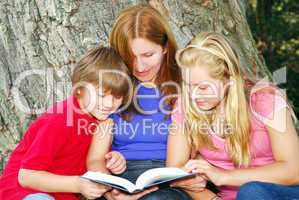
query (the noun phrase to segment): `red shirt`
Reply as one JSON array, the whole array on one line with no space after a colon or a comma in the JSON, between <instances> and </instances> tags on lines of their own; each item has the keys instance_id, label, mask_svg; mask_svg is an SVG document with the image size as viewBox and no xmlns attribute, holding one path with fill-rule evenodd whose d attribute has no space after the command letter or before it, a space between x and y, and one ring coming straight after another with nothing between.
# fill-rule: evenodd
<instances>
[{"instance_id":1,"label":"red shirt","mask_svg":"<svg viewBox=\"0 0 299 200\"><path fill-rule=\"evenodd\" d=\"M36 119L31 125L18 145L12 153L0 179L0 200L20 200L29 194L40 192L39 191L23 188L18 182L18 173L20 168L45 171L59 175L82 175L86 170L86 158L92 137L92 132L95 128L97 124L97 120L93 117L87 114L80 113L78 101L75 97L70 97L64 101L56 104L46 112ZM78 200L78 194L68 193L50 193L57 200Z\"/></svg>"}]
</instances>

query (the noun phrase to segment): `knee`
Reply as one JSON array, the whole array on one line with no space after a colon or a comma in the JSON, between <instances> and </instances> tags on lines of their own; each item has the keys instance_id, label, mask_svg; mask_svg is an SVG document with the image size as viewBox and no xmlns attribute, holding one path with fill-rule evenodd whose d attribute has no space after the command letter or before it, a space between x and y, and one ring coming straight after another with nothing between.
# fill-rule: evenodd
<instances>
[{"instance_id":1,"label":"knee","mask_svg":"<svg viewBox=\"0 0 299 200\"><path fill-rule=\"evenodd\" d=\"M237 200L251 200L253 199L258 200L271 199L271 196L268 190L267 191L266 183L254 181L253 182L249 182L241 186L237 195Z\"/></svg>"}]
</instances>

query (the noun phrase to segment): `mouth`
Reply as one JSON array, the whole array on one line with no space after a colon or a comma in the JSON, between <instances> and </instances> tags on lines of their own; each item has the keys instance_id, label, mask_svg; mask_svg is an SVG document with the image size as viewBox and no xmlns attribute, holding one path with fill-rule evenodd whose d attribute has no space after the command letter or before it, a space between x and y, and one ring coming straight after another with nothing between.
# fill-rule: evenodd
<instances>
[{"instance_id":1,"label":"mouth","mask_svg":"<svg viewBox=\"0 0 299 200\"><path fill-rule=\"evenodd\" d=\"M99 111L101 112L100 113L104 115L109 115L114 111L110 109L103 109Z\"/></svg>"},{"instance_id":2,"label":"mouth","mask_svg":"<svg viewBox=\"0 0 299 200\"><path fill-rule=\"evenodd\" d=\"M152 69L147 69L149 70L145 70L141 72L137 71L135 71L136 75L140 77L144 77L144 76L148 75L151 70Z\"/></svg>"},{"instance_id":3,"label":"mouth","mask_svg":"<svg viewBox=\"0 0 299 200\"><path fill-rule=\"evenodd\" d=\"M207 102L202 100L196 100L196 104L199 106L203 106L206 105Z\"/></svg>"}]
</instances>

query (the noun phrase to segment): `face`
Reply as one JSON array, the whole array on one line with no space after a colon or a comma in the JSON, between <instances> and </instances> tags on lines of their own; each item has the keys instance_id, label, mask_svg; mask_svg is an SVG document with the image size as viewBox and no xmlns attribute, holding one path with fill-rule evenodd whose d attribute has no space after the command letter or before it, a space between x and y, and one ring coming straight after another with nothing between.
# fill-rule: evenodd
<instances>
[{"instance_id":1,"label":"face","mask_svg":"<svg viewBox=\"0 0 299 200\"><path fill-rule=\"evenodd\" d=\"M220 103L223 98L222 99L222 94L224 88L223 86L223 82L220 80L212 78L209 73L208 67L202 66L195 66L197 67L193 67L186 70L186 74L184 76L184 82L189 88L189 95L194 103L196 104L198 108L204 111L206 111L214 109Z\"/></svg>"},{"instance_id":2,"label":"face","mask_svg":"<svg viewBox=\"0 0 299 200\"><path fill-rule=\"evenodd\" d=\"M130 45L134 56L133 65L133 74L139 81L144 82L154 82L156 78L162 64L164 56L166 52L161 46L154 43L146 39L138 38L134 39L133 39Z\"/></svg>"},{"instance_id":3,"label":"face","mask_svg":"<svg viewBox=\"0 0 299 200\"><path fill-rule=\"evenodd\" d=\"M109 91L105 91L98 88L94 90L90 90L84 89L79 99L80 105L86 111L95 117L99 120L106 120L109 116L110 115L116 111L122 103L123 99L123 97L116 97L112 95Z\"/></svg>"}]
</instances>

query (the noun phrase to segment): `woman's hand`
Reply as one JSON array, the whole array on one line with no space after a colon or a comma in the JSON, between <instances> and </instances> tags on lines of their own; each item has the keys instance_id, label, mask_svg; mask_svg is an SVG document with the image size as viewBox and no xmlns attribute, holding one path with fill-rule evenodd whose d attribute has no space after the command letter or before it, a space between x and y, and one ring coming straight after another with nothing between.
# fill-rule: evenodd
<instances>
[{"instance_id":1,"label":"woman's hand","mask_svg":"<svg viewBox=\"0 0 299 200\"><path fill-rule=\"evenodd\" d=\"M197 159L199 160L189 160L184 167L184 170L190 173L195 173L206 176L207 178L217 186L225 185L224 184L225 178L227 175L227 171L222 169L220 169L212 165L208 162L207 161L202 159Z\"/></svg>"},{"instance_id":2,"label":"woman's hand","mask_svg":"<svg viewBox=\"0 0 299 200\"><path fill-rule=\"evenodd\" d=\"M111 189L110 187L95 183L92 182L88 180L81 178L79 178L79 192L84 196L89 199L95 199L100 197L104 195L107 191Z\"/></svg>"},{"instance_id":3,"label":"woman's hand","mask_svg":"<svg viewBox=\"0 0 299 200\"><path fill-rule=\"evenodd\" d=\"M109 171L114 174L119 174L123 173L126 169L126 161L122 154L118 152L114 151L110 152L105 155L106 162L106 166Z\"/></svg>"},{"instance_id":4,"label":"woman's hand","mask_svg":"<svg viewBox=\"0 0 299 200\"><path fill-rule=\"evenodd\" d=\"M110 192L108 192L105 194L105 198L108 200L137 200L145 195L154 191L158 190L157 186L152 188L148 189L142 192L136 194L130 195L124 193L119 191L119 190L114 189Z\"/></svg>"}]
</instances>

